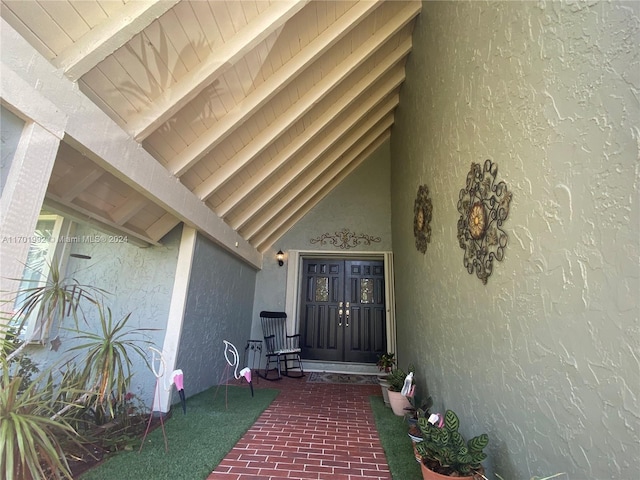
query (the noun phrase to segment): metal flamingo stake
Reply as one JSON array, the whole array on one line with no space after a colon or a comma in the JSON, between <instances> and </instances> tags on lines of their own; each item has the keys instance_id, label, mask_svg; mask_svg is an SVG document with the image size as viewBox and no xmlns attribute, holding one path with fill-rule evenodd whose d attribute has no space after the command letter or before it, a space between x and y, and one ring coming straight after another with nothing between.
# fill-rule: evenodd
<instances>
[{"instance_id":1,"label":"metal flamingo stake","mask_svg":"<svg viewBox=\"0 0 640 480\"><path fill-rule=\"evenodd\" d=\"M251 371L248 367L243 368L238 374L239 355L235 346L229 342L223 339L225 345L225 349L224 354L228 364L234 366L234 378L238 379L243 376L250 386L252 398L254 394L253 389ZM229 358L229 353L233 358L231 361Z\"/></svg>"},{"instance_id":2,"label":"metal flamingo stake","mask_svg":"<svg viewBox=\"0 0 640 480\"><path fill-rule=\"evenodd\" d=\"M144 445L144 443L148 434L153 416L153 407L155 404L157 398L159 399L160 390L159 381L164 374L166 367L165 361L161 352L153 347L149 347L152 353L151 368L156 380L155 384L154 397L149 418L139 451L140 453ZM164 425L164 415L160 411L160 419L164 440L165 448L165 452L168 452L168 442Z\"/></svg>"}]
</instances>

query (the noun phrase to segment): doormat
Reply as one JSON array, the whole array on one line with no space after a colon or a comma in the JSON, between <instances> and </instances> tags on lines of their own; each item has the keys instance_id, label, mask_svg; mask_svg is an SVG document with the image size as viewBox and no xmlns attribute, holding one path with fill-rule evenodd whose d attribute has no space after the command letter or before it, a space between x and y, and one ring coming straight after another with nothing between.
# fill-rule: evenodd
<instances>
[{"instance_id":1,"label":"doormat","mask_svg":"<svg viewBox=\"0 0 640 480\"><path fill-rule=\"evenodd\" d=\"M361 384L365 385L374 384L378 384L378 375L348 374L324 372L307 372L307 382L312 383L322 383L345 384Z\"/></svg>"}]
</instances>

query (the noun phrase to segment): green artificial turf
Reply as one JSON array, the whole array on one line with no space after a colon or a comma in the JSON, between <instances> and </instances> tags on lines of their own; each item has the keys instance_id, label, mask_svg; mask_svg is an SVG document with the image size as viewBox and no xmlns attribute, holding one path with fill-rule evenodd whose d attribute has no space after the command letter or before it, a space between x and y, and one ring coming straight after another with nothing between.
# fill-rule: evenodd
<instances>
[{"instance_id":1,"label":"green artificial turf","mask_svg":"<svg viewBox=\"0 0 640 480\"><path fill-rule=\"evenodd\" d=\"M418 480L422 479L422 474L419 465L415 459L411 440L408 436L408 426L404 417L396 416L391 409L385 406L382 397L378 396L371 396L370 401L374 416L376 426L387 460L393 480Z\"/></svg>"},{"instance_id":2,"label":"green artificial turf","mask_svg":"<svg viewBox=\"0 0 640 480\"><path fill-rule=\"evenodd\" d=\"M162 428L160 427L148 434L142 451L138 454L139 444L131 451L118 453L108 460L81 476L81 480L120 480L124 479L147 480L193 480L204 479L208 476L278 394L278 390L270 389L255 389L255 397L251 397L248 388L228 386L228 409L225 408L225 387L221 385L214 401L215 387L187 399L187 412L184 416L180 405L173 405L171 418L165 421L165 427L168 443L168 453L165 452Z\"/></svg>"}]
</instances>

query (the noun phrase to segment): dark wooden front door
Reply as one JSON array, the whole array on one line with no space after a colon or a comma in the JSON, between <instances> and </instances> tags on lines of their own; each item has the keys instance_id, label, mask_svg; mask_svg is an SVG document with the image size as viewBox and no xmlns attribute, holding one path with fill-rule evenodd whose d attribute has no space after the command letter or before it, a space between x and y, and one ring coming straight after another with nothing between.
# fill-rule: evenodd
<instances>
[{"instance_id":1,"label":"dark wooden front door","mask_svg":"<svg viewBox=\"0 0 640 480\"><path fill-rule=\"evenodd\" d=\"M300 327L303 358L316 360L350 362L375 363L379 355L386 350L386 312L385 308L384 267L383 261L369 260L319 259L303 259L303 271L301 288Z\"/></svg>"}]
</instances>

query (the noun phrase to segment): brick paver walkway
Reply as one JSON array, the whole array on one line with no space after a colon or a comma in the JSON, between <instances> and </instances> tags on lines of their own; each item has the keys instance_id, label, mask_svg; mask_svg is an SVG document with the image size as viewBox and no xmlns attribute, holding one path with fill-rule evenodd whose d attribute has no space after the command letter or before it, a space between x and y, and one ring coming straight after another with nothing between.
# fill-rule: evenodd
<instances>
[{"instance_id":1,"label":"brick paver walkway","mask_svg":"<svg viewBox=\"0 0 640 480\"><path fill-rule=\"evenodd\" d=\"M276 382L259 381L259 388L269 387L280 389L280 394L210 475L207 480L277 480L281 479L382 480L391 480L387 462L378 437L368 397L372 395L380 395L380 387L376 385L347 385L307 383L306 378L286 379Z\"/></svg>"}]
</instances>

